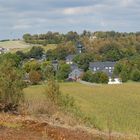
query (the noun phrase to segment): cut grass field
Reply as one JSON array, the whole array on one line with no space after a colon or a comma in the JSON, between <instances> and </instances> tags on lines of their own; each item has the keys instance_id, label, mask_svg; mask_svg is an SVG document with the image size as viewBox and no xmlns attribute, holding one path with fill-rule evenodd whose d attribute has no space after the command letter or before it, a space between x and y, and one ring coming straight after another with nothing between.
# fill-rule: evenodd
<instances>
[{"instance_id":1,"label":"cut grass field","mask_svg":"<svg viewBox=\"0 0 140 140\"><path fill-rule=\"evenodd\" d=\"M61 83L60 85L62 93L65 94L69 94L74 97L77 103L81 108L81 109L87 116L91 117L96 126L102 130L108 130L109 128L113 131L131 133L135 134L140 133L140 83L128 83L120 85L109 85L91 86L85 85L78 83ZM44 91L44 86L40 85L36 85L38 86L32 86L25 89L24 90L26 97L26 98L31 99L35 98L39 103L39 99L41 101L44 97L43 93Z\"/></svg>"},{"instance_id":2,"label":"cut grass field","mask_svg":"<svg viewBox=\"0 0 140 140\"><path fill-rule=\"evenodd\" d=\"M28 44L21 40L17 40L13 41L8 41L0 42L0 47L6 48L10 50L10 52L15 53L17 51L21 51L26 52L30 50L34 45L35 44ZM42 46L42 47L45 51L55 49L57 46L54 44L49 44L46 46Z\"/></svg>"}]
</instances>

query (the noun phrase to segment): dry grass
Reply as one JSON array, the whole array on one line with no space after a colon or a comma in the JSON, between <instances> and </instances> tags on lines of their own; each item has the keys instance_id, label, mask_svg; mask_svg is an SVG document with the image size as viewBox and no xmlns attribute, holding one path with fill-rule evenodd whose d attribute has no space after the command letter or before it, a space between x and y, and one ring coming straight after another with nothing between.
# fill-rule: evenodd
<instances>
[{"instance_id":1,"label":"dry grass","mask_svg":"<svg viewBox=\"0 0 140 140\"><path fill-rule=\"evenodd\" d=\"M113 131L122 132L139 134L140 130L140 84L138 83L130 83L119 85L110 85L94 86L90 86L84 85L77 83L62 83L61 86L61 91L65 94L69 94L73 96L76 100L76 102L80 105L82 110L87 116L92 118L93 123L95 123L100 129L108 131L109 127ZM43 92L44 88L40 85L41 86L33 86L26 89L24 91L26 94L26 98L31 99L34 97L38 100L36 102L44 98Z\"/></svg>"},{"instance_id":2,"label":"dry grass","mask_svg":"<svg viewBox=\"0 0 140 140\"><path fill-rule=\"evenodd\" d=\"M28 44L21 40L16 40L18 41L10 41L0 42L0 47L7 48L11 51L9 52L15 53L17 51L21 51L26 52L30 50L34 45L35 44ZM45 51L54 49L58 46L54 44L49 44L46 46L42 46L42 47Z\"/></svg>"}]
</instances>

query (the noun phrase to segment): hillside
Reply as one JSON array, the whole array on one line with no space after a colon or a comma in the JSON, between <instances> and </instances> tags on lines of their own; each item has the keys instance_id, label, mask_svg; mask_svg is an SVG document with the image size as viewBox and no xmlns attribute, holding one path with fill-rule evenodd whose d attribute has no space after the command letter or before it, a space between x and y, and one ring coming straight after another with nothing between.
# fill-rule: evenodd
<instances>
[{"instance_id":1,"label":"hillside","mask_svg":"<svg viewBox=\"0 0 140 140\"><path fill-rule=\"evenodd\" d=\"M0 47L9 49L9 51L14 53L14 52L18 51L22 51L26 52L30 50L33 46L38 46L34 44L30 44L26 43L22 40L16 40L14 41L8 41L0 42ZM54 44L49 44L45 46L41 46L45 51L55 49L56 47L56 45Z\"/></svg>"}]
</instances>

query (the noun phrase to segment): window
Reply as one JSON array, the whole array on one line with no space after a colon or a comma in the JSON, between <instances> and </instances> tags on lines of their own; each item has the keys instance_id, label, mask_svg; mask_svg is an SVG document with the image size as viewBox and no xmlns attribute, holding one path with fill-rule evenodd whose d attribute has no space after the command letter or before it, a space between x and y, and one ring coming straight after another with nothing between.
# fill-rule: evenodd
<instances>
[{"instance_id":1,"label":"window","mask_svg":"<svg viewBox=\"0 0 140 140\"><path fill-rule=\"evenodd\" d=\"M112 67L109 67L109 69L112 69Z\"/></svg>"},{"instance_id":2,"label":"window","mask_svg":"<svg viewBox=\"0 0 140 140\"><path fill-rule=\"evenodd\" d=\"M108 68L109 67L105 67L106 71Z\"/></svg>"}]
</instances>

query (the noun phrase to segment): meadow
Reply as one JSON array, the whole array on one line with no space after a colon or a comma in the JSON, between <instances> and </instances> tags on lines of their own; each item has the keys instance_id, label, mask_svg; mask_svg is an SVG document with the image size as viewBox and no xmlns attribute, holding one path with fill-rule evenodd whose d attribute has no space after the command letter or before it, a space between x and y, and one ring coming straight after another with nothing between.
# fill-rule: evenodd
<instances>
[{"instance_id":1,"label":"meadow","mask_svg":"<svg viewBox=\"0 0 140 140\"><path fill-rule=\"evenodd\" d=\"M113 131L127 133L139 134L140 132L140 83L128 83L120 85L97 85L93 86L89 85L85 85L78 83L61 83L60 86L61 92L64 94L69 94L74 97L76 102L80 107L83 112L89 117L93 119L92 120L96 127L102 130L106 131L110 129ZM39 102L44 98L44 86L42 85L38 85L36 86L32 86L25 89L24 90L26 97L27 98L31 100L34 99Z\"/></svg>"},{"instance_id":2,"label":"meadow","mask_svg":"<svg viewBox=\"0 0 140 140\"><path fill-rule=\"evenodd\" d=\"M26 43L22 40L11 40L9 41L0 42L0 47L6 48L10 50L10 52L15 53L17 51L21 51L26 52L30 50L33 46L38 46L33 44L28 44ZM54 44L49 44L45 46L40 46L46 51L52 49L56 49L54 48L58 47Z\"/></svg>"}]
</instances>

